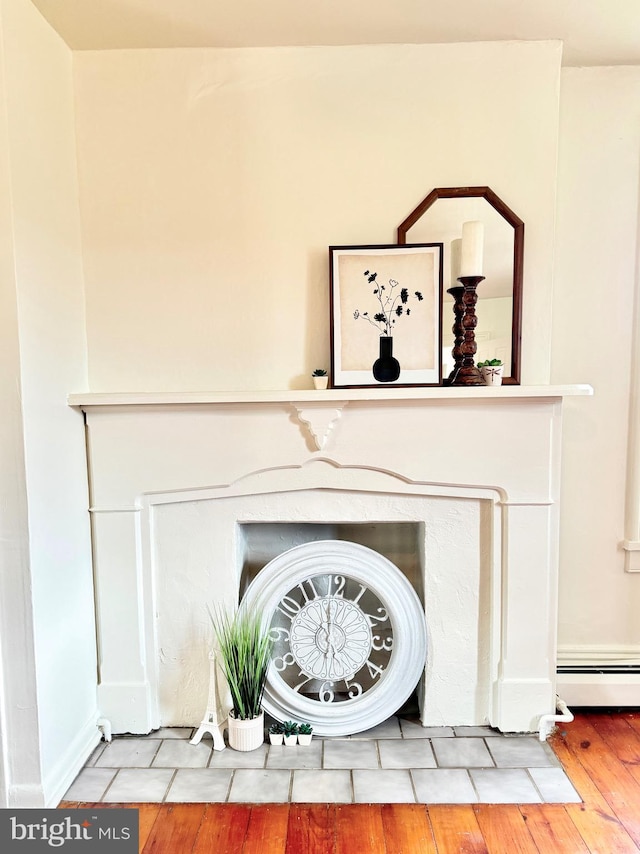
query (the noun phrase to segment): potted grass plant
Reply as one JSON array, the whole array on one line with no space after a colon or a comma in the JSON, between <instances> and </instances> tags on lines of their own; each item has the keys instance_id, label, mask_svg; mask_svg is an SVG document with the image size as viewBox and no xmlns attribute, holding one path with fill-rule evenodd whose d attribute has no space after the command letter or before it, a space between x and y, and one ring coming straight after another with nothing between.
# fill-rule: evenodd
<instances>
[{"instance_id":1,"label":"potted grass plant","mask_svg":"<svg viewBox=\"0 0 640 854\"><path fill-rule=\"evenodd\" d=\"M273 643L268 626L263 620L261 612L241 607L233 613L220 609L215 612L210 612L217 649L216 657L227 682L232 700L232 707L228 719L229 745L236 750L245 751L256 749L264 742L264 716L262 702Z\"/></svg>"}]
</instances>

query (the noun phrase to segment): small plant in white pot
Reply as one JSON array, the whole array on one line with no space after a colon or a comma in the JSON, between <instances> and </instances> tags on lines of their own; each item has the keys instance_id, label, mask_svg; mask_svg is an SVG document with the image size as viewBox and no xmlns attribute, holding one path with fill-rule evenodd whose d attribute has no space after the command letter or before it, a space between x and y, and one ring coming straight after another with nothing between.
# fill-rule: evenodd
<instances>
[{"instance_id":1,"label":"small plant in white pot","mask_svg":"<svg viewBox=\"0 0 640 854\"><path fill-rule=\"evenodd\" d=\"M284 737L284 729L283 725L279 722L274 722L269 729L269 737L271 745L282 745Z\"/></svg>"},{"instance_id":2,"label":"small plant in white pot","mask_svg":"<svg viewBox=\"0 0 640 854\"><path fill-rule=\"evenodd\" d=\"M480 370L486 385L495 386L500 386L502 383L504 365L500 359L495 358L479 362L477 366L479 370Z\"/></svg>"},{"instance_id":3,"label":"small plant in white pot","mask_svg":"<svg viewBox=\"0 0 640 854\"><path fill-rule=\"evenodd\" d=\"M326 389L328 385L328 374L326 370L322 368L316 368L312 373L313 382L316 389Z\"/></svg>"},{"instance_id":4,"label":"small plant in white pot","mask_svg":"<svg viewBox=\"0 0 640 854\"><path fill-rule=\"evenodd\" d=\"M308 723L300 723L298 729L298 744L306 746L310 744L311 742L313 730L312 726Z\"/></svg>"},{"instance_id":5,"label":"small plant in white pot","mask_svg":"<svg viewBox=\"0 0 640 854\"><path fill-rule=\"evenodd\" d=\"M241 607L231 615L222 609L210 614L217 648L216 657L228 684L233 706L228 717L229 745L236 750L247 751L258 748L264 742L264 716L262 701L273 644L268 625L262 620L262 613Z\"/></svg>"},{"instance_id":6,"label":"small plant in white pot","mask_svg":"<svg viewBox=\"0 0 640 854\"><path fill-rule=\"evenodd\" d=\"M291 721L285 721L283 724L284 740L284 744L289 746L296 745L298 736L298 723Z\"/></svg>"}]
</instances>

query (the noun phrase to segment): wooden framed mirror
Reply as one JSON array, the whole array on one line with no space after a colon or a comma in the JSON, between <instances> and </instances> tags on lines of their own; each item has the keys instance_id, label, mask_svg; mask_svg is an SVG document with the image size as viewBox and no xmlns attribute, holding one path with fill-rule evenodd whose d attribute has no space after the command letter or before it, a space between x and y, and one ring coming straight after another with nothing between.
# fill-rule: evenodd
<instances>
[{"instance_id":1,"label":"wooden framed mirror","mask_svg":"<svg viewBox=\"0 0 640 854\"><path fill-rule=\"evenodd\" d=\"M523 222L489 187L471 187L438 188L431 191L397 229L397 244L407 245L407 231L415 227L411 242L422 242L426 240L444 243L444 283L443 306L443 379L448 376L452 362L451 349L453 345L453 301L447 293L448 288L459 283L451 280L451 241L461 236L463 222L478 220L484 223L484 280L478 287L476 342L477 348L476 361L500 357L505 366L503 384L520 384L520 368L524 227Z\"/></svg>"}]
</instances>

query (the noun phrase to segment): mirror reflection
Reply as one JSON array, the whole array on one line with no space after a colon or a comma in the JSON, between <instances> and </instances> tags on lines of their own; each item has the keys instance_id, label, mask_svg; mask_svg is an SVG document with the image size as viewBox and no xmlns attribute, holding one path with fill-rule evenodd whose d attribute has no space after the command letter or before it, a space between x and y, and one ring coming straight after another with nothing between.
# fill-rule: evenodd
<instances>
[{"instance_id":1,"label":"mirror reflection","mask_svg":"<svg viewBox=\"0 0 640 854\"><path fill-rule=\"evenodd\" d=\"M481 221L484 226L484 250L483 273L485 279L477 287L478 301L476 306L477 324L475 334L477 348L475 362L498 358L505 364L505 378L507 382L519 382L519 355L521 288L521 261L515 270L516 259L522 256L523 223L487 188L454 188L447 190L434 190L398 229L398 243L443 242L444 291L442 319L443 379L448 377L455 363L451 352L453 345L453 300L446 290L461 283L452 278L451 261L451 242L462 235L462 223L470 221ZM508 212L511 222L484 197L488 195Z\"/></svg>"}]
</instances>

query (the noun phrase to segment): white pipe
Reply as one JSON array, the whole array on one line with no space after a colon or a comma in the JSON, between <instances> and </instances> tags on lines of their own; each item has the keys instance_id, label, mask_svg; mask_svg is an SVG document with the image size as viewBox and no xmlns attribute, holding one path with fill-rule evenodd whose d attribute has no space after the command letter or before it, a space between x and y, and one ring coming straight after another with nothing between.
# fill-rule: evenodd
<instances>
[{"instance_id":1,"label":"white pipe","mask_svg":"<svg viewBox=\"0 0 640 854\"><path fill-rule=\"evenodd\" d=\"M106 742L110 742L112 739L112 729L110 720L106 718L99 718L97 722L97 727L102 733L103 737Z\"/></svg>"},{"instance_id":2,"label":"white pipe","mask_svg":"<svg viewBox=\"0 0 640 854\"><path fill-rule=\"evenodd\" d=\"M570 711L565 702L556 694L556 710L561 712L561 714L550 714L541 716L539 722L539 737L540 741L546 741L548 736L554 728L555 723L562 722L568 723L574 721L574 716Z\"/></svg>"}]
</instances>

